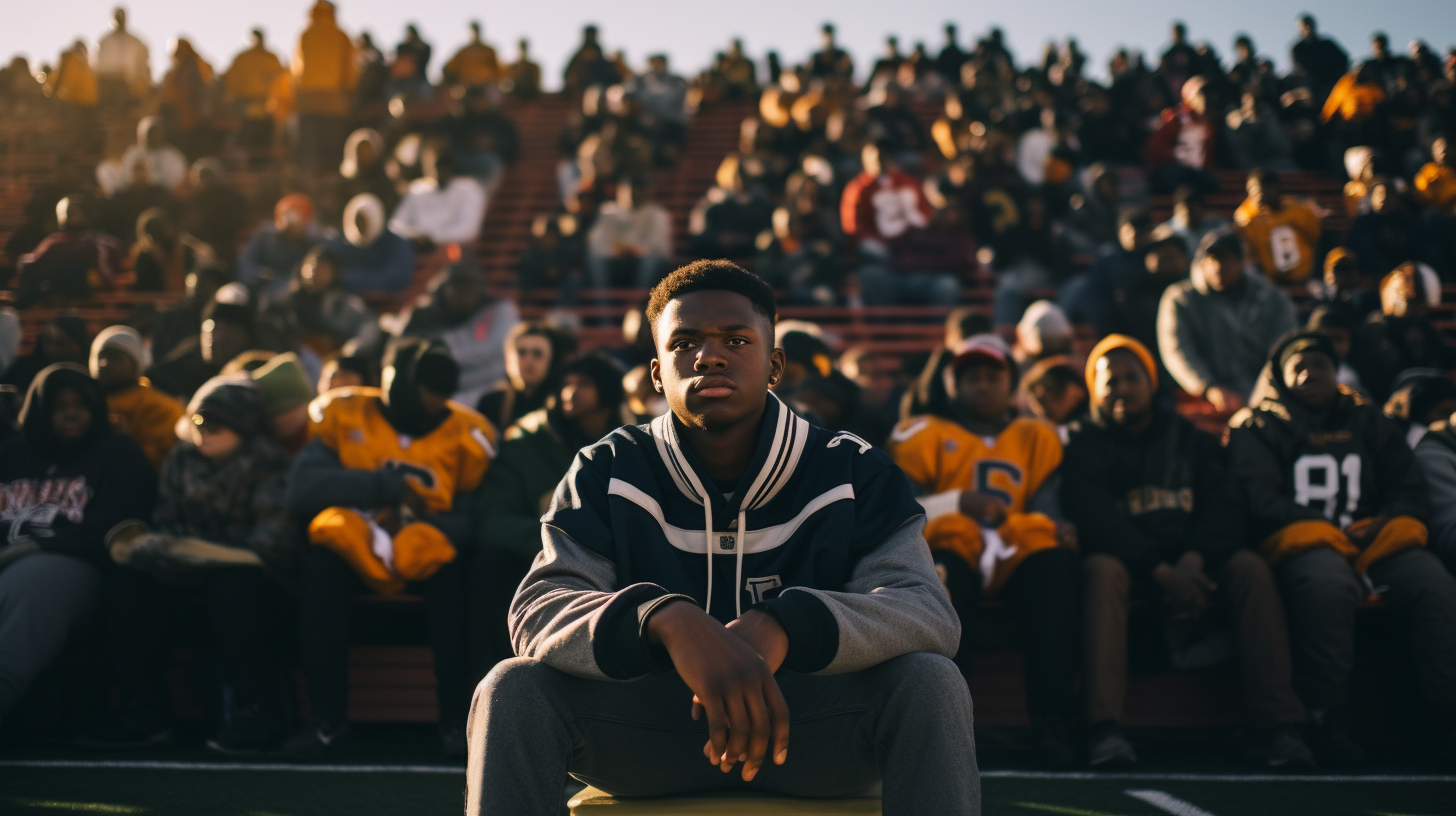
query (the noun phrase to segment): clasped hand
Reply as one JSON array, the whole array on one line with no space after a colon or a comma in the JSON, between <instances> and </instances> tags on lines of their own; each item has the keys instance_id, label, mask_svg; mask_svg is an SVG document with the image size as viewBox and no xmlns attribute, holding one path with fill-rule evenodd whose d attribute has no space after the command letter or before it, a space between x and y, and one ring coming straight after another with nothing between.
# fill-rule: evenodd
<instances>
[{"instance_id":1,"label":"clasped hand","mask_svg":"<svg viewBox=\"0 0 1456 816\"><path fill-rule=\"evenodd\" d=\"M753 609L725 626L694 605L685 601L670 603L655 611L647 623L649 641L665 647L679 675L693 692L692 715L695 720L707 717L710 735L703 754L726 774L742 761L744 782L754 779L772 745L772 761L780 766L786 761L789 731L789 710L773 675L787 655L788 638L780 624L769 614Z\"/></svg>"}]
</instances>

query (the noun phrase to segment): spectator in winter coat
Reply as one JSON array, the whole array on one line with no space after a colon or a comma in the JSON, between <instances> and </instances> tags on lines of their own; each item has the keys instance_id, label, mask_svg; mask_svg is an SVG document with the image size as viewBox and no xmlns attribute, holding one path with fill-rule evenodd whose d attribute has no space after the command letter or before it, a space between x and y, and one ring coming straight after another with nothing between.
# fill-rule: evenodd
<instances>
[{"instance_id":1,"label":"spectator in winter coat","mask_svg":"<svg viewBox=\"0 0 1456 816\"><path fill-rule=\"evenodd\" d=\"M176 441L176 423L183 413L183 404L151 387L142 374L150 366L150 358L141 335L134 329L126 326L112 326L102 331L93 342L90 353L90 372L106 396L109 421L113 428L132 437L139 444L156 471L160 473L165 460Z\"/></svg>"},{"instance_id":2,"label":"spectator in winter coat","mask_svg":"<svg viewBox=\"0 0 1456 816\"><path fill-rule=\"evenodd\" d=\"M1318 98L1322 98L1347 71L1350 64L1349 56L1341 46L1331 39L1319 36L1315 19L1307 13L1299 18L1300 39L1291 47L1291 60L1296 74L1307 80L1315 91Z\"/></svg>"},{"instance_id":3,"label":"spectator in winter coat","mask_svg":"<svg viewBox=\"0 0 1456 816\"><path fill-rule=\"evenodd\" d=\"M201 613L210 630L207 638L223 688L223 724L206 746L223 754L254 754L276 748L288 721L275 642L287 636L289 598L283 587L296 585L299 537L286 508L284 482L290 460L269 433L260 392L246 377L235 375L211 379L198 391L174 429L180 440L164 465L150 532L142 524L110 537L111 558L122 565L109 577L106 610L109 662L121 697L117 713L81 740L86 747L112 749L148 747L165 741L172 735L166 676L178 620Z\"/></svg>"},{"instance_id":4,"label":"spectator in winter coat","mask_svg":"<svg viewBox=\"0 0 1456 816\"><path fill-rule=\"evenodd\" d=\"M487 194L479 182L468 176L456 174L455 159L449 154L427 148L423 161L425 175L413 183L388 222L390 231L431 250L438 245L471 244L478 236L486 214Z\"/></svg>"},{"instance_id":5,"label":"spectator in winter coat","mask_svg":"<svg viewBox=\"0 0 1456 816\"><path fill-rule=\"evenodd\" d=\"M14 359L0 378L0 385L13 386L22 400L40 371L56 363L70 363L85 366L92 340L85 320L75 313L64 313L56 317L42 328L31 351ZM18 345L19 334L15 339Z\"/></svg>"},{"instance_id":6,"label":"spectator in winter coat","mask_svg":"<svg viewBox=\"0 0 1456 816\"><path fill-rule=\"evenodd\" d=\"M339 167L339 177L335 191L335 201L346 203L363 194L371 194L378 198L387 211L392 211L401 200L395 181L386 170L386 146L383 137L376 131L370 128L360 128L351 133L345 143L343 157Z\"/></svg>"},{"instance_id":7,"label":"spectator in winter coat","mask_svg":"<svg viewBox=\"0 0 1456 816\"><path fill-rule=\"evenodd\" d=\"M953 304L959 299L959 282L953 274L933 270L900 268L896 263L907 248L930 226L933 209L924 194L920 180L894 164L888 144L866 144L861 153L862 171L845 186L840 203L841 224L844 234L857 244L860 260L858 275L865 303L869 305L891 305L916 301L944 305Z\"/></svg>"},{"instance_id":8,"label":"spectator in winter coat","mask_svg":"<svg viewBox=\"0 0 1456 816\"><path fill-rule=\"evenodd\" d=\"M230 360L254 347L257 339L253 310L249 305L220 301L215 298L204 308L199 332L180 343L165 357L155 362L147 371L147 377L155 388L180 400L190 400L194 393L210 378L218 375Z\"/></svg>"},{"instance_id":9,"label":"spectator in winter coat","mask_svg":"<svg viewBox=\"0 0 1456 816\"><path fill-rule=\"evenodd\" d=\"M1310 284L1318 305L1342 312L1354 323L1363 323L1372 313L1380 310L1379 294L1362 284L1358 259L1348 248L1341 246L1330 250L1325 257L1322 282Z\"/></svg>"},{"instance_id":10,"label":"spectator in winter coat","mask_svg":"<svg viewBox=\"0 0 1456 816\"><path fill-rule=\"evenodd\" d=\"M1068 520L1077 527L1084 573L1083 688L1090 728L1088 759L1093 768L1135 763L1136 755L1120 728L1127 683L1127 629L1130 598L1160 599L1182 642L1171 643L1174 661L1196 661L1192 648L1207 631L1208 606L1218 592L1228 604L1253 734L1249 751L1268 767L1309 767L1314 759L1299 735L1307 717L1292 687L1289 646L1277 587L1267 562L1246 548L1240 497L1219 441L1155 400L1158 372L1152 353L1135 339L1110 334L1093 349L1086 364L1086 383L1092 397L1091 418L1072 434L1064 462L1061 501Z\"/></svg>"},{"instance_id":11,"label":"spectator in winter coat","mask_svg":"<svg viewBox=\"0 0 1456 816\"><path fill-rule=\"evenodd\" d=\"M1450 136L1439 136L1431 142L1431 161L1422 166L1414 180L1415 195L1422 204L1436 210L1449 212L1456 201L1456 170L1450 162Z\"/></svg>"},{"instance_id":12,"label":"spectator in winter coat","mask_svg":"<svg viewBox=\"0 0 1456 816\"><path fill-rule=\"evenodd\" d=\"M245 196L223 179L224 169L220 159L204 158L194 162L190 171L190 190L181 202L179 224L182 230L208 245L217 257L228 259L235 257L242 231L248 223L248 208Z\"/></svg>"},{"instance_id":13,"label":"spectator in winter coat","mask_svg":"<svg viewBox=\"0 0 1456 816\"><path fill-rule=\"evenodd\" d=\"M265 305L265 314L292 345L312 353L318 359L334 356L344 344L353 339L374 319L374 314L359 296L344 288L341 273L341 260L323 246L312 249L305 257L289 287L278 297Z\"/></svg>"},{"instance_id":14,"label":"spectator in winter coat","mask_svg":"<svg viewBox=\"0 0 1456 816\"><path fill-rule=\"evenodd\" d=\"M1341 714L1348 701L1348 677L1353 658L1354 612L1370 586L1381 587L1384 602L1411 637L1420 697L1434 717L1456 708L1456 581L1425 546L1430 496L1401 428L1373 406L1339 390L1335 376L1338 359L1332 343L1321 334L1306 332L1291 335L1275 346L1269 358L1277 393L1234 422L1229 443L1234 478L1243 488L1253 536L1279 578L1289 619L1296 687L1311 717L1309 740L1321 764L1333 767L1361 764L1364 752L1348 734ZM1456 730L1449 720L1440 724L1449 740Z\"/></svg>"},{"instance_id":15,"label":"spectator in winter coat","mask_svg":"<svg viewBox=\"0 0 1456 816\"><path fill-rule=\"evenodd\" d=\"M1243 407L1254 387L1273 341L1295 327L1294 308L1286 295L1260 276L1246 274L1243 249L1238 237L1227 230L1208 234L1196 254L1189 279L1165 289L1158 309L1157 330L1161 360L1181 388L1193 395L1208 400L1219 411L1231 413Z\"/></svg>"},{"instance_id":16,"label":"spectator in winter coat","mask_svg":"<svg viewBox=\"0 0 1456 816\"><path fill-rule=\"evenodd\" d=\"M514 656L506 624L511 600L541 546L541 515L549 508L553 494L580 449L590 446L623 422L624 398L621 367L600 355L586 355L565 362L548 406L527 413L506 429L499 453L474 497L474 514L479 546L471 561L473 642L477 644L474 662L480 675L499 662Z\"/></svg>"},{"instance_id":17,"label":"spectator in winter coat","mask_svg":"<svg viewBox=\"0 0 1456 816\"><path fill-rule=\"evenodd\" d=\"M312 200L303 194L291 194L281 198L275 205L273 223L260 226L236 258L237 280L246 286L259 298L279 292L286 288L295 270L310 250L325 238L314 224L314 208Z\"/></svg>"},{"instance_id":18,"label":"spectator in winter coat","mask_svg":"<svg viewBox=\"0 0 1456 816\"><path fill-rule=\"evenodd\" d=\"M1430 430L1415 447L1414 454L1429 490L1430 516L1428 522L1429 534L1428 547L1442 559L1449 571L1456 575L1456 431L1451 417L1432 425Z\"/></svg>"},{"instance_id":19,"label":"spectator in winter coat","mask_svg":"<svg viewBox=\"0 0 1456 816\"><path fill-rule=\"evenodd\" d=\"M1389 396L1402 372L1415 368L1446 370L1456 365L1456 351L1435 327L1427 313L1430 306L1440 302L1440 282L1433 273L1412 262L1400 266L1385 277L1380 286L1382 314L1364 324L1356 331L1350 363L1377 404L1382 404Z\"/></svg>"},{"instance_id":20,"label":"spectator in winter coat","mask_svg":"<svg viewBox=\"0 0 1456 816\"><path fill-rule=\"evenodd\" d=\"M359 71L354 56L354 46L348 35L338 27L335 17L335 5L327 0L318 0L310 10L310 24L301 34L290 67L292 78L291 91L298 120L298 150L305 169L330 167L339 157L339 150L346 136L353 92L357 84Z\"/></svg>"},{"instance_id":21,"label":"spectator in winter coat","mask_svg":"<svg viewBox=\"0 0 1456 816\"><path fill-rule=\"evenodd\" d=\"M343 237L329 239L324 246L338 261L342 288L357 296L395 294L407 289L413 284L415 273L415 255L411 243L388 229L386 225L385 206L377 196L362 192L349 201L343 216Z\"/></svg>"},{"instance_id":22,"label":"spectator in winter coat","mask_svg":"<svg viewBox=\"0 0 1456 816\"><path fill-rule=\"evenodd\" d=\"M103 192L109 195L130 185L132 181L132 168L140 165L145 168L144 176L149 183L161 186L175 192L187 181L188 163L183 153L167 142L162 122L157 117L149 116L139 121L137 128L137 143L129 147L118 162L103 162L97 169L97 180Z\"/></svg>"},{"instance_id":23,"label":"spectator in winter coat","mask_svg":"<svg viewBox=\"0 0 1456 816\"><path fill-rule=\"evenodd\" d=\"M1182 87L1180 107L1163 110L1159 125L1149 137L1144 149L1148 165L1151 169L1150 179L1154 192L1170 193L1183 184L1189 184L1201 190L1213 191L1218 189L1217 179L1208 172L1214 167L1219 123L1209 116L1206 81L1201 75L1186 80Z\"/></svg>"},{"instance_id":24,"label":"spectator in winter coat","mask_svg":"<svg viewBox=\"0 0 1456 816\"><path fill-rule=\"evenodd\" d=\"M30 387L20 417L23 432L0 446L0 494L5 498L0 517L0 621L0 722L8 715L40 673L59 655L70 633L84 620L102 586L106 534L122 521L149 517L156 492L156 475L133 439L110 428L103 393L83 368L70 364L56 364L42 370Z\"/></svg>"},{"instance_id":25,"label":"spectator in winter coat","mask_svg":"<svg viewBox=\"0 0 1456 816\"><path fill-rule=\"evenodd\" d=\"M163 208L152 208L145 211L138 217L136 225L136 240L131 251L131 265L135 278L131 288L135 291L156 292L182 292L187 275L205 266L214 266L217 262L212 247L181 230Z\"/></svg>"},{"instance_id":26,"label":"spectator in winter coat","mask_svg":"<svg viewBox=\"0 0 1456 816\"><path fill-rule=\"evenodd\" d=\"M1346 241L1358 258L1362 268L1382 273L1406 262L1422 260L1423 240L1421 219L1407 207L1404 197L1392 183L1378 178L1370 184L1368 200L1369 210L1355 217L1350 226Z\"/></svg>"},{"instance_id":27,"label":"spectator in winter coat","mask_svg":"<svg viewBox=\"0 0 1456 816\"><path fill-rule=\"evenodd\" d=\"M615 201L603 205L587 236L588 281L595 288L608 288L618 279L625 278L629 285L638 288L650 287L664 274L674 254L671 218L665 208L650 197L651 187L640 181L618 180Z\"/></svg>"},{"instance_id":28,"label":"spectator in winter coat","mask_svg":"<svg viewBox=\"0 0 1456 816\"><path fill-rule=\"evenodd\" d=\"M240 141L247 147L255 149L264 148L270 144L273 131L273 120L268 108L268 99L274 85L286 72L278 56L267 48L262 28L255 28L250 33L250 47L236 55L221 79L225 99L233 104L243 120L240 130Z\"/></svg>"},{"instance_id":29,"label":"spectator in winter coat","mask_svg":"<svg viewBox=\"0 0 1456 816\"><path fill-rule=\"evenodd\" d=\"M462 85L467 87L484 86L497 81L501 74L499 62L495 49L483 41L481 25L478 21L470 21L469 28L471 33L469 41L456 52L443 66L442 72L445 82L450 85Z\"/></svg>"}]
</instances>

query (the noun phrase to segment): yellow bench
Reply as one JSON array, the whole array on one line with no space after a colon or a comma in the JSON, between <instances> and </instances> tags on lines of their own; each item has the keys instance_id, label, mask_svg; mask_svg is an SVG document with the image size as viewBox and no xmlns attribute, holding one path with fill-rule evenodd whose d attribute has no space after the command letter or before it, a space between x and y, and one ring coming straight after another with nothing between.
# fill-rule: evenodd
<instances>
[{"instance_id":1,"label":"yellow bench","mask_svg":"<svg viewBox=\"0 0 1456 816\"><path fill-rule=\"evenodd\" d=\"M572 816L736 816L741 813L756 816L800 816L810 814L856 814L876 816L882 813L879 797L857 797L834 799L804 799L782 796L731 792L711 793L679 797L645 798L618 798L589 786L572 798L568 803Z\"/></svg>"}]
</instances>

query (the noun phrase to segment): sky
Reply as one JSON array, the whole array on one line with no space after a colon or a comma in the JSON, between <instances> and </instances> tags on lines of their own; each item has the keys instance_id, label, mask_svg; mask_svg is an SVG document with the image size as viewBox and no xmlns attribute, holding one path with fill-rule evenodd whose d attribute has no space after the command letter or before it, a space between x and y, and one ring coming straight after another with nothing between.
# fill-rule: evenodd
<instances>
[{"instance_id":1,"label":"sky","mask_svg":"<svg viewBox=\"0 0 1456 816\"><path fill-rule=\"evenodd\" d=\"M765 0L614 0L519 0L494 6L460 0L430 0L426 3L383 0L336 0L341 24L351 35L368 29L382 46L397 43L407 22L415 22L435 48L431 76L467 36L467 21L478 18L502 57L514 57L517 38L529 37L535 60L543 65L548 87L559 86L561 68L578 41L581 24L597 22L607 49L623 49L635 68L652 52L666 52L679 72L696 73L734 36L741 36L751 57L776 48L785 64L801 61L818 46L819 26L830 19L838 25L840 44L853 54L860 78L883 49L884 36L896 33L905 51L921 40L936 54L943 42L942 26L949 20L959 24L962 48L995 24L1003 28L1020 65L1039 56L1046 43L1074 36L1090 59L1089 74L1105 77L1107 60L1118 47L1138 48L1153 58L1167 45L1171 20L1184 19L1194 42L1209 41L1227 58L1237 33L1250 33L1261 52L1285 70L1298 14L1313 10L1323 33L1338 39L1355 58L1368 53L1370 33L1382 29L1400 51L1413 38L1424 38L1440 54L1456 43L1456 11L1451 0L1208 0L1195 4L1140 0L1022 0L993 4L948 0L844 0L832 4ZM154 71L160 76L172 38L184 34L220 72L245 45L248 29L261 24L276 51L287 60L312 0L251 0L245 3L186 0L127 0L131 30L150 45ZM91 45L108 30L113 0L4 0L6 24L0 27L0 59L23 53L35 64L55 61L60 51L80 36Z\"/></svg>"}]
</instances>

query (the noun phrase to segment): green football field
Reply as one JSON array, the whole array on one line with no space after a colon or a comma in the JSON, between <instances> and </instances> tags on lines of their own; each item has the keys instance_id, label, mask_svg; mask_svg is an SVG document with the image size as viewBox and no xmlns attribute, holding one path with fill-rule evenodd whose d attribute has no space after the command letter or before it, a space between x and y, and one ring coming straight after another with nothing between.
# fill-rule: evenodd
<instances>
[{"instance_id":1,"label":"green football field","mask_svg":"<svg viewBox=\"0 0 1456 816\"><path fill-rule=\"evenodd\" d=\"M394 726L364 730L358 750L335 765L306 767L217 759L189 743L140 755L91 755L67 749L13 748L0 752L0 814L44 816L48 814L120 814L266 816L371 816L460 813L463 800L463 768L442 761L435 753L428 728ZM1226 746L1145 746L1144 764L1131 774L1049 773L1018 769L1026 758L1012 749L983 750L983 801L986 814L1108 816L1257 816L1264 814L1456 816L1456 775L1416 760L1384 761L1358 775L1261 773L1239 763Z\"/></svg>"}]
</instances>

